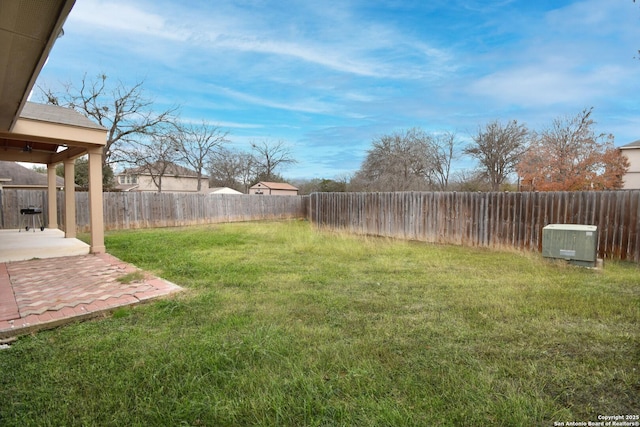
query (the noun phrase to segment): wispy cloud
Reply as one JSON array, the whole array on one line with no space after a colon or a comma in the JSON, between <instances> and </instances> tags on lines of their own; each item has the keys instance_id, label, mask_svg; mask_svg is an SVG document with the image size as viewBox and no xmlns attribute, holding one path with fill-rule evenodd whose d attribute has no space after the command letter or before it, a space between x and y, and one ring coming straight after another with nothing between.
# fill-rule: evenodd
<instances>
[{"instance_id":1,"label":"wispy cloud","mask_svg":"<svg viewBox=\"0 0 640 427\"><path fill-rule=\"evenodd\" d=\"M547 64L520 66L491 74L481 78L471 84L469 93L499 101L504 104L537 107L558 104L587 104L598 98L611 93L612 86L617 85L614 77L623 77L626 73L618 67L601 67L586 73L577 74L573 69L555 67L551 64Z\"/></svg>"},{"instance_id":2,"label":"wispy cloud","mask_svg":"<svg viewBox=\"0 0 640 427\"><path fill-rule=\"evenodd\" d=\"M212 90L241 102L263 107L299 112L322 114L328 114L332 109L331 105L314 99L307 99L303 101L283 102L278 102L271 99L265 98L241 92L230 88L215 86L209 86Z\"/></svg>"},{"instance_id":3,"label":"wispy cloud","mask_svg":"<svg viewBox=\"0 0 640 427\"><path fill-rule=\"evenodd\" d=\"M129 33L145 35L158 39L176 40L185 41L189 36L187 32L169 24L167 18L158 13L149 12L129 2L116 2L96 0L84 0L76 3L68 21L74 22L96 31L101 30L108 32L113 35L124 33Z\"/></svg>"},{"instance_id":4,"label":"wispy cloud","mask_svg":"<svg viewBox=\"0 0 640 427\"><path fill-rule=\"evenodd\" d=\"M67 35L58 42L40 81L78 81L84 73L91 75L106 72L112 80L134 81L145 80L145 92L163 105L182 105L184 117L201 118L231 130L234 144L265 138L286 140L295 146L300 163L289 171L294 177L317 172L329 177L331 168L342 171L363 158L372 138L397 129L421 125L428 131L457 130L462 137L492 119L516 119L537 126L559 115L570 114L586 106L593 106L602 131L615 133L617 141L637 139L637 120L640 110L636 95L640 90L640 60L634 59L640 46L640 8L631 1L569 0L526 2L511 0L448 0L408 1L326 0L321 2L282 0L239 1L231 0L180 2L169 0L78 0L65 26Z\"/></svg>"},{"instance_id":5,"label":"wispy cloud","mask_svg":"<svg viewBox=\"0 0 640 427\"><path fill-rule=\"evenodd\" d=\"M430 74L424 71L439 68L451 57L447 52L400 33L395 28L377 23L367 23L345 20L344 15L337 21L324 23L321 32L334 34L329 38L318 40L313 32L309 33L301 27L294 32L284 24L281 31L277 25L265 29L262 17L253 16L234 9L235 13L243 13L244 20L236 16L222 15L224 9L212 16L199 16L193 25L177 24L181 17L169 15L175 8L166 9L161 6L141 8L134 3L108 2L97 0L86 0L78 3L69 19L93 31L108 32L113 39L121 37L125 40L123 48L128 49L127 44L138 52L142 50L136 44L153 44L164 40L182 43L181 49L197 49L201 51L224 50L227 55L245 52L286 57L323 67L332 71L377 78L420 78ZM128 34L142 35L150 38L132 45ZM194 12L179 10L186 22L195 19ZM155 49L149 48L149 55L153 55ZM405 59L404 64L397 66Z\"/></svg>"}]
</instances>

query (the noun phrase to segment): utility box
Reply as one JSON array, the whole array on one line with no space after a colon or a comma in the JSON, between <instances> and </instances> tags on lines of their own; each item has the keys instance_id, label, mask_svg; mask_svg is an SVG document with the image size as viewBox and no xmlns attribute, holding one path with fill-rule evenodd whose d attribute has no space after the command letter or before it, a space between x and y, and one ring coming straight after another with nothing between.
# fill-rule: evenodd
<instances>
[{"instance_id":1,"label":"utility box","mask_svg":"<svg viewBox=\"0 0 640 427\"><path fill-rule=\"evenodd\" d=\"M542 242L542 253L543 257L564 259L575 265L590 267L595 267L597 260L598 233L597 226L589 225L565 224L551 224L543 227Z\"/></svg>"}]
</instances>

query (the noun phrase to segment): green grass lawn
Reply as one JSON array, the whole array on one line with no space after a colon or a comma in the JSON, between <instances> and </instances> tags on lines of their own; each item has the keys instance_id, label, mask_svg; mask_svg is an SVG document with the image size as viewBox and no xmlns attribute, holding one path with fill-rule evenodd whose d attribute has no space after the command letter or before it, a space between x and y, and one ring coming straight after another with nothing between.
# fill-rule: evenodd
<instances>
[{"instance_id":1,"label":"green grass lawn","mask_svg":"<svg viewBox=\"0 0 640 427\"><path fill-rule=\"evenodd\" d=\"M601 272L544 260L537 254L446 246L319 232L305 221L228 224L204 227L113 232L105 236L108 252L188 289L176 297L114 312L109 318L81 323L24 337L0 353L0 425L5 426L243 426L418 426L459 425L552 426L554 422L597 421L597 415L640 414L640 270L637 265L609 262Z\"/></svg>"}]
</instances>

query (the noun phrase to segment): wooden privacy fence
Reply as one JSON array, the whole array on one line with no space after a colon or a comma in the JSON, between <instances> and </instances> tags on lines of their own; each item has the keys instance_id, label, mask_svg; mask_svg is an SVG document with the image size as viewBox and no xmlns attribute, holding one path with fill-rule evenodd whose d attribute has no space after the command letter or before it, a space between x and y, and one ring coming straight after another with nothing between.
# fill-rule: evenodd
<instances>
[{"instance_id":1,"label":"wooden privacy fence","mask_svg":"<svg viewBox=\"0 0 640 427\"><path fill-rule=\"evenodd\" d=\"M182 193L158 193L138 192L136 193L104 193L104 203L105 229L122 229L193 225L198 224L277 219L304 218L306 214L306 196L267 196L245 195L209 195ZM89 226L88 197L78 198L77 211L86 214L82 217L78 216L78 225Z\"/></svg>"},{"instance_id":2,"label":"wooden privacy fence","mask_svg":"<svg viewBox=\"0 0 640 427\"><path fill-rule=\"evenodd\" d=\"M325 227L357 233L431 242L494 247L503 246L542 251L542 228L551 223L597 225L599 232L599 257L640 262L640 191L499 193L435 192L361 193L315 193L310 196L308 218L320 227Z\"/></svg>"},{"instance_id":3,"label":"wooden privacy fence","mask_svg":"<svg viewBox=\"0 0 640 427\"><path fill-rule=\"evenodd\" d=\"M482 246L506 246L540 251L542 246L542 227L551 223L597 225L599 230L599 257L640 262L640 190L607 192L481 193L431 192L371 193L315 193L310 196L204 195L184 193L103 193L105 230L178 226L224 222L299 218L308 218L318 226L358 233L432 242ZM47 191L3 189L1 198L0 228L18 228L20 223L19 209L30 206L43 207L43 223L47 224ZM88 194L78 192L76 196L76 211L78 230L86 232L89 228ZM57 196L58 216L57 223L62 229L64 222L64 194L59 192Z\"/></svg>"},{"instance_id":4,"label":"wooden privacy fence","mask_svg":"<svg viewBox=\"0 0 640 427\"><path fill-rule=\"evenodd\" d=\"M210 195L181 193L113 192L103 194L104 210L103 208L105 230L178 226L212 223L275 219L306 218L307 196ZM3 223L0 223L1 228L17 228L20 223L19 209L30 206L43 207L43 222L48 225L47 208L48 199L46 191L36 190L6 190L2 192ZM78 231L88 231L90 223L89 218L89 204L88 193L78 192L76 196L76 218ZM62 229L64 225L64 192L57 192L58 217L57 224Z\"/></svg>"}]
</instances>

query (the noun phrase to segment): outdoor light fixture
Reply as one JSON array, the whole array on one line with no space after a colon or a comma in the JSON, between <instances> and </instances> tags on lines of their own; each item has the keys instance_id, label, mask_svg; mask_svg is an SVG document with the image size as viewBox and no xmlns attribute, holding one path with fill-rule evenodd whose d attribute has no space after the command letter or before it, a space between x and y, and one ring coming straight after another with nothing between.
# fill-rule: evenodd
<instances>
[{"instance_id":1,"label":"outdoor light fixture","mask_svg":"<svg viewBox=\"0 0 640 427\"><path fill-rule=\"evenodd\" d=\"M25 147L21 150L24 152L28 152L28 153L32 152L32 147L27 143L26 145L25 143Z\"/></svg>"}]
</instances>

